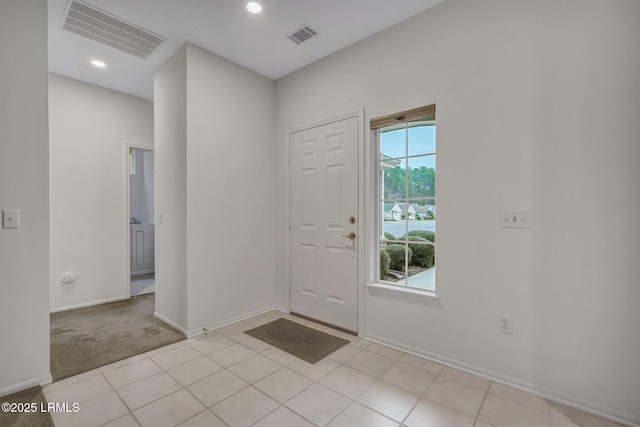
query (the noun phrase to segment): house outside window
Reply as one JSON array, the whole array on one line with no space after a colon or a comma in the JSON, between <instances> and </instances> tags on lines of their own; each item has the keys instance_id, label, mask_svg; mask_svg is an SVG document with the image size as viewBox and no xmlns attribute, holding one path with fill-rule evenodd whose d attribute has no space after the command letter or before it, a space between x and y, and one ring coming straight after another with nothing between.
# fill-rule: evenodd
<instances>
[{"instance_id":1,"label":"house outside window","mask_svg":"<svg viewBox=\"0 0 640 427\"><path fill-rule=\"evenodd\" d=\"M435 105L424 107L372 120L371 125L376 137L378 153L379 193L378 238L379 281L384 283L435 291L435 253L436 193L435 185L436 155L435 130Z\"/></svg>"}]
</instances>

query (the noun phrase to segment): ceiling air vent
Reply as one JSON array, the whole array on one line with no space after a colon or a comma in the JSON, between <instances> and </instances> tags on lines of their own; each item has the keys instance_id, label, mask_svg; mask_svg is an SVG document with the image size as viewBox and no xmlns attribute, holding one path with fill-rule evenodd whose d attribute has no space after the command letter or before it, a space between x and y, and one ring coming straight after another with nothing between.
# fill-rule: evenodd
<instances>
[{"instance_id":1,"label":"ceiling air vent","mask_svg":"<svg viewBox=\"0 0 640 427\"><path fill-rule=\"evenodd\" d=\"M157 49L166 39L140 27L134 25L83 2L76 0L72 0L69 4L61 28L136 56L145 59Z\"/></svg>"},{"instance_id":2,"label":"ceiling air vent","mask_svg":"<svg viewBox=\"0 0 640 427\"><path fill-rule=\"evenodd\" d=\"M286 37L291 40L297 44L300 44L317 35L319 35L317 31L307 25L297 29Z\"/></svg>"}]
</instances>

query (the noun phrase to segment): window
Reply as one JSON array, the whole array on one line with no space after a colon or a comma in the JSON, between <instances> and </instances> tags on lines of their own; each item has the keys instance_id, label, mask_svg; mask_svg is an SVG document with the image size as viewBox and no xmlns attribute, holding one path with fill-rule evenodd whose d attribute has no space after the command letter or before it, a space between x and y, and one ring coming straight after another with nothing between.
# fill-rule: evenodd
<instances>
[{"instance_id":1,"label":"window","mask_svg":"<svg viewBox=\"0 0 640 427\"><path fill-rule=\"evenodd\" d=\"M375 132L378 150L379 192L378 256L379 262L379 281L435 291L435 248L436 198L435 178L436 164L435 105L420 108L372 120L370 125Z\"/></svg>"}]
</instances>

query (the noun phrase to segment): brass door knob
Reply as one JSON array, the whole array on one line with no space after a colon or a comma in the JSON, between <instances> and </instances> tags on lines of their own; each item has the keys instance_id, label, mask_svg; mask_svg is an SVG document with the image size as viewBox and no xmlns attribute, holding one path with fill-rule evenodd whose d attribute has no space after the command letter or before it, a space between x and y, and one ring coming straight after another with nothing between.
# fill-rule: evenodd
<instances>
[{"instance_id":1,"label":"brass door knob","mask_svg":"<svg viewBox=\"0 0 640 427\"><path fill-rule=\"evenodd\" d=\"M352 232L347 235L342 235L342 236L347 238L353 241L354 240L356 239L356 236L354 232Z\"/></svg>"}]
</instances>

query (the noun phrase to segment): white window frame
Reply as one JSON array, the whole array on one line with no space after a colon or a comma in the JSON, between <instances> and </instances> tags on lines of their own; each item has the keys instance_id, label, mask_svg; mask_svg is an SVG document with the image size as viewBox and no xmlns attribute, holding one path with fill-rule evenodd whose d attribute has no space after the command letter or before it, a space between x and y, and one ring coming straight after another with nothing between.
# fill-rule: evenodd
<instances>
[{"instance_id":1,"label":"white window frame","mask_svg":"<svg viewBox=\"0 0 640 427\"><path fill-rule=\"evenodd\" d=\"M370 134L370 140L371 154L370 159L372 167L370 194L372 199L369 205L373 211L371 217L374 230L370 231L369 235L375 239L370 246L373 255L368 257L371 262L369 272L369 279L366 286L370 294L375 296L415 302L429 303L437 299L436 288L434 283L434 289L421 288L405 284L396 284L392 282L382 281L379 276L380 268L380 233L384 212L380 205L382 201L381 193L380 164L380 128L390 126L390 124L373 129L373 121L382 121L389 118L396 117L397 123L419 121L420 117L415 116L417 110L432 108L433 112L432 116L435 117L435 105L432 105L380 118L371 120L372 128Z\"/></svg>"},{"instance_id":2,"label":"white window frame","mask_svg":"<svg viewBox=\"0 0 640 427\"><path fill-rule=\"evenodd\" d=\"M137 157L136 153L136 149L132 147L129 147L129 175L136 175L136 157Z\"/></svg>"}]
</instances>

